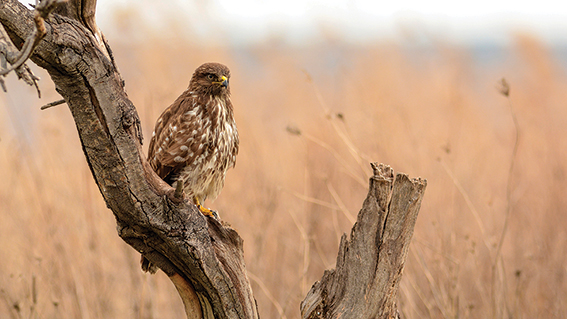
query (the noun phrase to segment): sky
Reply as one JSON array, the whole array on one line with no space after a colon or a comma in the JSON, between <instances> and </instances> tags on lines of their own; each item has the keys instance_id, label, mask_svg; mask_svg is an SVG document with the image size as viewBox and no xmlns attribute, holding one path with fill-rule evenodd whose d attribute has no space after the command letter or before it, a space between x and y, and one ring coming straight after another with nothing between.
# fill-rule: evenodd
<instances>
[{"instance_id":1,"label":"sky","mask_svg":"<svg viewBox=\"0 0 567 319\"><path fill-rule=\"evenodd\" d=\"M212 36L219 30L229 34L231 38L241 41L259 41L275 31L297 41L309 41L322 27L354 41L365 41L380 38L399 37L408 32L426 32L456 42L474 41L480 39L491 41L504 41L512 34L518 32L530 32L546 41L567 42L567 1L555 0L522 1L502 0L451 1L443 0L395 0L224 0L98 0L98 21L102 28L109 23L116 8L127 9L137 7L153 25L159 26L167 15L173 13L183 20L192 21L192 27L205 36ZM30 0L19 0L24 3Z\"/></svg>"},{"instance_id":2,"label":"sky","mask_svg":"<svg viewBox=\"0 0 567 319\"><path fill-rule=\"evenodd\" d=\"M455 40L479 37L501 37L507 33L521 31L533 32L544 38L564 38L567 33L567 1L555 0L522 1L494 0L457 1L453 0L399 0L395 1L363 0L297 0L275 1L243 0L245 1L219 0L217 2L223 13L236 27L260 28L276 17L293 20L303 23L310 20L316 20L338 25L352 33L368 33L369 36L390 35L397 33L400 28L413 28L417 30L424 28L430 32L439 33Z\"/></svg>"}]
</instances>

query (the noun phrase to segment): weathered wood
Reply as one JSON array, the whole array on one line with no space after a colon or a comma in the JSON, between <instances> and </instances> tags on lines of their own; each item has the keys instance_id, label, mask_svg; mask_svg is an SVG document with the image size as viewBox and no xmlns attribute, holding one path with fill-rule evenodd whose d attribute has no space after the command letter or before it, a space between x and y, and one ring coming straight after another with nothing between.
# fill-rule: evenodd
<instances>
[{"instance_id":1,"label":"weathered wood","mask_svg":"<svg viewBox=\"0 0 567 319\"><path fill-rule=\"evenodd\" d=\"M30 59L48 71L58 91L65 100L74 118L86 159L101 193L116 218L119 236L137 250L145 254L149 260L170 276L183 297L197 295L203 318L258 318L258 313L244 266L242 241L236 232L213 219L204 216L190 203L177 200L171 196L174 190L162 181L148 166L141 151L141 134L137 112L125 92L123 81L112 60L111 53L103 49L100 44L101 39L91 29L94 25L85 25L86 21L94 20L94 11L80 10L78 12L92 12L93 16L82 19L53 14L45 21L46 35L39 43ZM0 21L16 47L20 47L26 37L34 30L33 13L15 0L1 0L0 5ZM61 13L77 12L77 8L90 8L85 1L68 1L64 5L71 5L69 10L60 10ZM191 300L184 300L185 305L194 304ZM193 287L195 292L187 291ZM194 313L187 317L196 317Z\"/></svg>"},{"instance_id":2,"label":"weathered wood","mask_svg":"<svg viewBox=\"0 0 567 319\"><path fill-rule=\"evenodd\" d=\"M70 0L54 14L46 18L44 39L38 42L31 59L49 72L58 92L62 95L74 118L83 150L93 176L105 201L116 217L119 236L165 272L176 286L183 300L188 318L259 318L244 264L242 240L234 230L215 219L203 216L195 206L174 196L174 189L161 180L150 168L141 149L142 139L139 120L136 110L126 94L123 81L114 63L111 50L94 22L94 0ZM301 306L302 318L397 318L395 298L417 215L426 185L426 180L408 178L406 174L397 174L395 180L391 167L373 164L374 175L370 180L370 189L349 239L342 237L336 268L325 272L321 281L314 284ZM16 0L1 0L0 5L0 22L15 47L20 49L26 38L34 31L33 13ZM8 40L5 35L0 38L0 42Z\"/></svg>"},{"instance_id":3,"label":"weathered wood","mask_svg":"<svg viewBox=\"0 0 567 319\"><path fill-rule=\"evenodd\" d=\"M398 173L394 179L393 171L389 166L372 164L374 175L370 180L369 192L350 235L350 240L343 234L341 241L335 269L325 271L321 281L315 283L301 304L302 318L398 318L396 303L397 292L414 227L426 186L426 181L421 179L410 179L407 175Z\"/></svg>"}]
</instances>

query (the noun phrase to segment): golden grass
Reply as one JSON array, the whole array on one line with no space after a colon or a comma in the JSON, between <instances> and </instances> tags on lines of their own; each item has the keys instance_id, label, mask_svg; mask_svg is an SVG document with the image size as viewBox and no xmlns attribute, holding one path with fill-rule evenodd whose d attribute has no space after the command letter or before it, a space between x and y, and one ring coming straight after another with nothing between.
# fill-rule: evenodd
<instances>
[{"instance_id":1,"label":"golden grass","mask_svg":"<svg viewBox=\"0 0 567 319\"><path fill-rule=\"evenodd\" d=\"M531 37L519 36L501 64L478 68L469 51L440 43L426 55L389 42L359 48L330 41L304 48L287 47L277 41L249 48L192 47L190 36L141 43L110 38L131 99L139 110L147 142L159 113L187 86L190 74L201 62L216 60L228 64L232 71L232 92L242 144L236 168L228 174L225 188L217 201L209 204L244 237L247 267L262 318L299 318L299 303L325 269L334 266L340 235L349 231L366 194L371 161L385 162L398 171L429 179L401 285L399 307L405 318L564 318L567 314L566 248L567 202L564 194L567 164L567 82L560 66L546 47ZM163 273L152 276L140 272L137 253L117 237L113 215L106 207L85 163L71 117L64 105L40 112L40 105L58 99L46 74L42 74L45 100L36 101L31 90L12 79L8 83L9 92L0 98L0 318L183 318L183 307L173 287ZM503 75L512 86L509 100L495 89ZM510 175L516 131L511 112L518 118L518 148ZM502 233L509 208L507 231Z\"/></svg>"}]
</instances>

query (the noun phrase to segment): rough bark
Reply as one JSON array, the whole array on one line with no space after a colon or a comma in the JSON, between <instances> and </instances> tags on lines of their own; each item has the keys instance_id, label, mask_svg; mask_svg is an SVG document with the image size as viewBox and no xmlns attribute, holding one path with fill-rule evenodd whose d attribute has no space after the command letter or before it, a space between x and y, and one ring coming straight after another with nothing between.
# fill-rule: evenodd
<instances>
[{"instance_id":1,"label":"rough bark","mask_svg":"<svg viewBox=\"0 0 567 319\"><path fill-rule=\"evenodd\" d=\"M258 318L258 311L245 270L242 240L234 230L215 219L203 216L195 206L174 196L175 190L161 180L150 168L141 149L142 139L139 120L136 110L126 94L123 81L115 65L111 50L94 21L96 0L43 0L53 5L62 2L49 16L44 12L42 21L38 21L38 14L26 8L16 0L1 0L0 5L0 23L6 32L0 32L0 48L9 63L13 62L14 47L20 49L39 24L44 26L41 36L36 38L31 60L48 71L56 87L73 115L83 150L93 176L106 203L116 218L119 236L167 274L178 289L189 318ZM335 270L326 271L321 281L314 284L301 306L302 318L391 318L397 316L395 297L415 222L426 184L423 180L409 179L405 174L397 174L395 181L390 167L373 165L375 175L371 178L369 193L348 240L343 236Z\"/></svg>"},{"instance_id":2,"label":"rough bark","mask_svg":"<svg viewBox=\"0 0 567 319\"><path fill-rule=\"evenodd\" d=\"M242 240L234 230L220 224L217 220L203 216L194 206L185 201L176 201L172 195L174 190L159 179L147 164L141 150L141 134L137 112L125 92L123 81L115 66L108 45L101 45L105 38L97 36L96 25L86 23L94 20L94 11L76 8L94 8L95 1L70 1L62 4L70 8L56 10L61 13L74 13L67 16L53 13L45 19L46 34L36 47L31 60L48 71L58 91L65 100L74 118L84 153L95 180L108 206L116 217L119 236L170 276L183 297L187 310L194 301L185 299L197 297L204 318L258 318L257 309L246 273L243 258ZM28 35L34 32L34 13L15 0L1 0L0 5L0 22L17 48L21 47ZM81 12L90 12L93 16L76 19ZM198 313L190 312L187 317L196 318L201 317Z\"/></svg>"},{"instance_id":3,"label":"rough bark","mask_svg":"<svg viewBox=\"0 0 567 319\"><path fill-rule=\"evenodd\" d=\"M342 236L335 269L325 271L321 281L315 283L301 304L301 313L303 318L399 318L396 303L397 292L414 227L426 186L426 181L421 179L410 179L406 174L398 173L394 179L393 171L389 166L373 164L374 175L370 180L369 192L350 235L350 240Z\"/></svg>"}]
</instances>

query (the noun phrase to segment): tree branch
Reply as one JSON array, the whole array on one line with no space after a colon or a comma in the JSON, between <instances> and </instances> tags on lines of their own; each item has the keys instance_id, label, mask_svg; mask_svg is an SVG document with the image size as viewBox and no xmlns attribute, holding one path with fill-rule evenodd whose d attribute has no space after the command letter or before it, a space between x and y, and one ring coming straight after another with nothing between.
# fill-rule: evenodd
<instances>
[{"instance_id":1,"label":"tree branch","mask_svg":"<svg viewBox=\"0 0 567 319\"><path fill-rule=\"evenodd\" d=\"M84 153L92 173L104 199L116 217L119 236L159 267L169 276L180 277L188 284L177 288L185 291L189 286L195 290L204 318L258 318L257 309L245 271L243 259L242 240L235 231L213 219L204 217L192 204L177 200L173 195L174 189L163 182L149 167L141 150L141 132L137 112L125 93L122 80L114 65L111 54L101 48L95 34L80 21L53 13L45 22L45 35L31 56L32 61L47 70L56 86L56 90L63 96L75 120ZM3 0L0 4L0 21L14 43L21 43L33 30L32 13L16 0ZM65 5L79 2L70 0Z\"/></svg>"}]
</instances>

